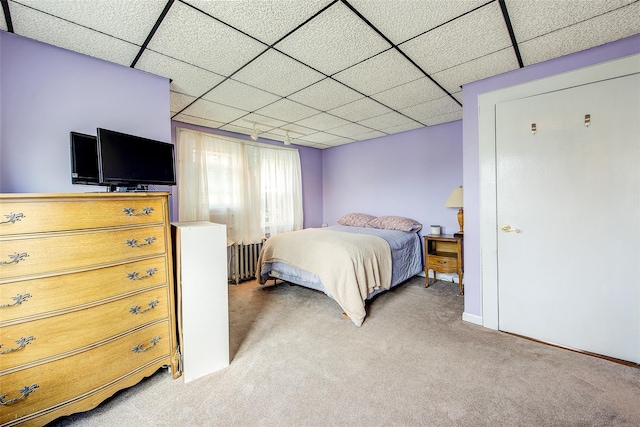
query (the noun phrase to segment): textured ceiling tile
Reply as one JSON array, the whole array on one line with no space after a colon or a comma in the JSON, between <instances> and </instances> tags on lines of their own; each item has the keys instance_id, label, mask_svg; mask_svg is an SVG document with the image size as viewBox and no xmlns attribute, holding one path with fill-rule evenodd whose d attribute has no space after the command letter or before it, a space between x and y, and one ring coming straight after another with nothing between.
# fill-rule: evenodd
<instances>
[{"instance_id":1,"label":"textured ceiling tile","mask_svg":"<svg viewBox=\"0 0 640 427\"><path fill-rule=\"evenodd\" d=\"M172 114L174 114L181 111L191 103L197 99L195 97L172 91L170 93L170 107Z\"/></svg>"},{"instance_id":2,"label":"textured ceiling tile","mask_svg":"<svg viewBox=\"0 0 640 427\"><path fill-rule=\"evenodd\" d=\"M382 129L382 131L389 134L393 134L403 132L420 128L425 127L418 122L412 121L411 122Z\"/></svg>"},{"instance_id":3,"label":"textured ceiling tile","mask_svg":"<svg viewBox=\"0 0 640 427\"><path fill-rule=\"evenodd\" d=\"M589 19L600 15L622 6L628 2L616 1L588 0L547 0L543 2L536 2L529 0L505 0L517 42L522 42ZM635 20L640 20L640 16L636 15Z\"/></svg>"},{"instance_id":4,"label":"textured ceiling tile","mask_svg":"<svg viewBox=\"0 0 640 427\"><path fill-rule=\"evenodd\" d=\"M351 4L367 19L393 42L397 44L442 24L487 2L485 0L466 0L462 1L442 0L402 0L401 2L385 0L350 0Z\"/></svg>"},{"instance_id":5,"label":"textured ceiling tile","mask_svg":"<svg viewBox=\"0 0 640 427\"><path fill-rule=\"evenodd\" d=\"M289 132L291 138L307 135L317 132L315 129L308 128L294 123L291 123L280 127L282 129Z\"/></svg>"},{"instance_id":6,"label":"textured ceiling tile","mask_svg":"<svg viewBox=\"0 0 640 427\"><path fill-rule=\"evenodd\" d=\"M94 1L80 0L18 0L22 4L62 19L78 24L141 46L152 29L158 18L161 14L166 4L166 0L138 0L134 1L126 0Z\"/></svg>"},{"instance_id":7,"label":"textured ceiling tile","mask_svg":"<svg viewBox=\"0 0 640 427\"><path fill-rule=\"evenodd\" d=\"M342 145L350 143L357 141L351 138L338 137L338 138L328 141L324 142L322 148L328 148Z\"/></svg>"},{"instance_id":8,"label":"textured ceiling tile","mask_svg":"<svg viewBox=\"0 0 640 427\"><path fill-rule=\"evenodd\" d=\"M444 96L444 97L401 110L402 113L425 125L429 120L432 117L455 112L463 110L454 100L453 100L448 96Z\"/></svg>"},{"instance_id":9,"label":"textured ceiling tile","mask_svg":"<svg viewBox=\"0 0 640 427\"><path fill-rule=\"evenodd\" d=\"M237 73L232 77L236 80L281 96L287 96L304 88L324 78L323 75L300 63L291 59L284 55L273 50L269 50Z\"/></svg>"},{"instance_id":10,"label":"textured ceiling tile","mask_svg":"<svg viewBox=\"0 0 640 427\"><path fill-rule=\"evenodd\" d=\"M314 143L319 143L326 144L332 141L335 141L339 139L343 139L344 138L329 133L321 132L317 132L315 133L298 138L297 139L302 141L306 141Z\"/></svg>"},{"instance_id":11,"label":"textured ceiling tile","mask_svg":"<svg viewBox=\"0 0 640 427\"><path fill-rule=\"evenodd\" d=\"M381 137L387 135L387 133L375 130L370 130L367 132L351 136L354 140L361 141Z\"/></svg>"},{"instance_id":12,"label":"textured ceiling tile","mask_svg":"<svg viewBox=\"0 0 640 427\"><path fill-rule=\"evenodd\" d=\"M253 129L254 123L258 133L266 132L279 127L287 124L286 122L276 119L262 115L254 113L250 113L240 119L233 122L234 125L243 126Z\"/></svg>"},{"instance_id":13,"label":"textured ceiling tile","mask_svg":"<svg viewBox=\"0 0 640 427\"><path fill-rule=\"evenodd\" d=\"M275 46L279 50L326 74L331 75L390 47L390 45L365 23L353 13L343 3L338 2L291 35Z\"/></svg>"},{"instance_id":14,"label":"textured ceiling tile","mask_svg":"<svg viewBox=\"0 0 640 427\"><path fill-rule=\"evenodd\" d=\"M357 139L355 136L370 132L373 130L371 129L356 123L351 123L344 125L326 130L335 135Z\"/></svg>"},{"instance_id":15,"label":"textured ceiling tile","mask_svg":"<svg viewBox=\"0 0 640 427\"><path fill-rule=\"evenodd\" d=\"M362 95L329 78L325 79L312 85L288 97L290 99L315 108L322 111L326 111L362 98Z\"/></svg>"},{"instance_id":16,"label":"textured ceiling tile","mask_svg":"<svg viewBox=\"0 0 640 427\"><path fill-rule=\"evenodd\" d=\"M360 124L369 128L377 130L408 123L408 122L412 122L412 119L393 111L374 117L364 120L357 122Z\"/></svg>"},{"instance_id":17,"label":"textured ceiling tile","mask_svg":"<svg viewBox=\"0 0 640 427\"><path fill-rule=\"evenodd\" d=\"M393 111L381 104L368 98L363 98L361 99L337 108L328 111L330 114L338 116L346 120L355 122L367 119L368 118L376 116Z\"/></svg>"},{"instance_id":18,"label":"textured ceiling tile","mask_svg":"<svg viewBox=\"0 0 640 427\"><path fill-rule=\"evenodd\" d=\"M371 97L390 107L397 110L429 101L443 96L444 91L440 88L427 77L421 78L374 95Z\"/></svg>"},{"instance_id":19,"label":"textured ceiling tile","mask_svg":"<svg viewBox=\"0 0 640 427\"><path fill-rule=\"evenodd\" d=\"M35 40L122 65L130 65L139 50L138 46L75 24L66 21L12 2L10 10L15 33Z\"/></svg>"},{"instance_id":20,"label":"textured ceiling tile","mask_svg":"<svg viewBox=\"0 0 640 427\"><path fill-rule=\"evenodd\" d=\"M462 120L463 114L462 110L454 112L445 114L437 116L434 116L426 120L425 123L427 126L431 126L439 124L451 122L451 121Z\"/></svg>"},{"instance_id":21,"label":"textured ceiling tile","mask_svg":"<svg viewBox=\"0 0 640 427\"><path fill-rule=\"evenodd\" d=\"M8 29L4 13L3 13L1 14L0 15L0 30L7 31L8 31Z\"/></svg>"},{"instance_id":22,"label":"textured ceiling tile","mask_svg":"<svg viewBox=\"0 0 640 427\"><path fill-rule=\"evenodd\" d=\"M423 73L407 60L396 49L391 49L335 75L334 78L367 95L374 94L403 84L424 77Z\"/></svg>"},{"instance_id":23,"label":"textured ceiling tile","mask_svg":"<svg viewBox=\"0 0 640 427\"><path fill-rule=\"evenodd\" d=\"M215 102L248 111L254 111L278 100L280 97L270 93L231 79L228 79L205 95L203 98Z\"/></svg>"},{"instance_id":24,"label":"textured ceiling tile","mask_svg":"<svg viewBox=\"0 0 640 427\"><path fill-rule=\"evenodd\" d=\"M216 121L193 116L186 114L180 114L172 119L181 122L188 123L203 126L211 128L219 128L225 124L217 121Z\"/></svg>"},{"instance_id":25,"label":"textured ceiling tile","mask_svg":"<svg viewBox=\"0 0 640 427\"><path fill-rule=\"evenodd\" d=\"M511 41L498 2L493 2L471 13L435 29L400 46L402 50L418 64L427 74L433 74L445 69L511 46Z\"/></svg>"},{"instance_id":26,"label":"textured ceiling tile","mask_svg":"<svg viewBox=\"0 0 640 427\"><path fill-rule=\"evenodd\" d=\"M266 46L190 7L180 2L175 2L148 45L150 49L217 73L226 76L234 72L247 62L265 50Z\"/></svg>"},{"instance_id":27,"label":"textured ceiling tile","mask_svg":"<svg viewBox=\"0 0 640 427\"><path fill-rule=\"evenodd\" d=\"M583 50L636 34L640 33L640 1L628 6L591 19L533 39L519 44L521 54L525 65L529 65Z\"/></svg>"},{"instance_id":28,"label":"textured ceiling tile","mask_svg":"<svg viewBox=\"0 0 640 427\"><path fill-rule=\"evenodd\" d=\"M513 49L510 47L499 51L476 59L453 67L432 75L433 78L450 93L461 91L461 87L465 84L480 80L492 76L514 70L519 68L516 56Z\"/></svg>"},{"instance_id":29,"label":"textured ceiling tile","mask_svg":"<svg viewBox=\"0 0 640 427\"><path fill-rule=\"evenodd\" d=\"M257 111L259 114L288 122L295 122L319 113L319 111L287 99L282 99Z\"/></svg>"},{"instance_id":30,"label":"textured ceiling tile","mask_svg":"<svg viewBox=\"0 0 640 427\"><path fill-rule=\"evenodd\" d=\"M206 70L146 49L136 64L135 68L171 79L171 90L177 92L198 97L204 94L210 89L224 80L224 77Z\"/></svg>"},{"instance_id":31,"label":"textured ceiling tile","mask_svg":"<svg viewBox=\"0 0 640 427\"><path fill-rule=\"evenodd\" d=\"M264 1L246 0L224 1L198 0L184 0L188 3L232 26L268 44L274 43L308 19L332 1L330 0L280 1Z\"/></svg>"},{"instance_id":32,"label":"textured ceiling tile","mask_svg":"<svg viewBox=\"0 0 640 427\"><path fill-rule=\"evenodd\" d=\"M321 113L298 121L296 121L296 124L306 127L318 130L319 131L324 131L328 129L337 127L342 126L350 122L335 116L325 113Z\"/></svg>"},{"instance_id":33,"label":"textured ceiling tile","mask_svg":"<svg viewBox=\"0 0 640 427\"><path fill-rule=\"evenodd\" d=\"M241 117L245 116L248 112L201 99L199 99L188 107L184 112L185 114L197 117L205 118L219 122L228 123L232 122Z\"/></svg>"}]
</instances>

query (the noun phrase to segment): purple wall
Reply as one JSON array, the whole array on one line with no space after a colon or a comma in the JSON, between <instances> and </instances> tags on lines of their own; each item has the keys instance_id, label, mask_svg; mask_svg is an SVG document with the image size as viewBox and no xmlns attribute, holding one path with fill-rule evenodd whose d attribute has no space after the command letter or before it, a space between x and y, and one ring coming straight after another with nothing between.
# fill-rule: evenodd
<instances>
[{"instance_id":1,"label":"purple wall","mask_svg":"<svg viewBox=\"0 0 640 427\"><path fill-rule=\"evenodd\" d=\"M51 193L102 191L104 187L71 185L69 131L75 131L95 135L97 126L167 142L171 140L169 92L169 81L165 78L59 48L6 32L0 30L0 108L2 112L0 131L0 192Z\"/></svg>"},{"instance_id":2,"label":"purple wall","mask_svg":"<svg viewBox=\"0 0 640 427\"><path fill-rule=\"evenodd\" d=\"M323 193L322 188L322 157L321 150L309 147L292 145L291 147L299 150L302 174L302 183L304 222L303 226L306 228L313 227L320 227L322 220ZM239 139L250 140L248 135L234 133L176 121L172 121L171 137L174 144L176 140L176 127L184 128L207 133L223 135ZM282 142L272 141L260 137L259 142L274 145L282 146ZM178 201L179 193L172 202L172 211L177 212Z\"/></svg>"},{"instance_id":3,"label":"purple wall","mask_svg":"<svg viewBox=\"0 0 640 427\"><path fill-rule=\"evenodd\" d=\"M323 221L333 226L339 217L349 212L360 212L375 215L398 215L415 219L423 224L423 233L431 225L442 225L444 233L451 234L458 231L457 209L443 207L452 189L462 184L462 121L456 121L323 150L322 162L323 168L324 207Z\"/></svg>"},{"instance_id":4,"label":"purple wall","mask_svg":"<svg viewBox=\"0 0 640 427\"><path fill-rule=\"evenodd\" d=\"M463 88L463 157L465 200L465 313L478 316L482 316L482 299L480 241L479 160L478 95L492 91L611 60L640 52L640 34L618 41L534 65L466 85Z\"/></svg>"}]
</instances>

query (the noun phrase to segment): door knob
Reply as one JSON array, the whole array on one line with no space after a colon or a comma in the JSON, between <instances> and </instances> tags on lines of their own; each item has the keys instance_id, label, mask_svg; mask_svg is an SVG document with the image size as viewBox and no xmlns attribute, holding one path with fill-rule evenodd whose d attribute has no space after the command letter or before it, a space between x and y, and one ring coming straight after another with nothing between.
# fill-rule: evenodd
<instances>
[{"instance_id":1,"label":"door knob","mask_svg":"<svg viewBox=\"0 0 640 427\"><path fill-rule=\"evenodd\" d=\"M520 229L514 228L513 228L509 225L505 225L500 229L505 232L511 232L520 233L521 231Z\"/></svg>"}]
</instances>

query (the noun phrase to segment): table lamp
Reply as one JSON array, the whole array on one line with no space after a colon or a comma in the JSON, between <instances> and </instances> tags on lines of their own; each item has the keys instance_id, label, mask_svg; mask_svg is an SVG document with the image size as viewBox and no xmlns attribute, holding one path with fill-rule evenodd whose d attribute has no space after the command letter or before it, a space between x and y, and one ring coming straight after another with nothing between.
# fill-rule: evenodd
<instances>
[{"instance_id":1,"label":"table lamp","mask_svg":"<svg viewBox=\"0 0 640 427\"><path fill-rule=\"evenodd\" d=\"M458 232L453 235L456 237L463 237L463 189L461 185L460 187L454 188L445 203L444 207L450 207L459 208L457 216L458 220L459 228L460 228Z\"/></svg>"}]
</instances>

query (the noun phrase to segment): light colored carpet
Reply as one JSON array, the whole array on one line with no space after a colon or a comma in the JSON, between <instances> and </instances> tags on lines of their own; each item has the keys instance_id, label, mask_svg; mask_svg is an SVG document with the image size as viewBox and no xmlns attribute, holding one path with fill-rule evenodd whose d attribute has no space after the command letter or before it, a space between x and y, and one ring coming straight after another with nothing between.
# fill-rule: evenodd
<instances>
[{"instance_id":1,"label":"light colored carpet","mask_svg":"<svg viewBox=\"0 0 640 427\"><path fill-rule=\"evenodd\" d=\"M172 380L165 369L131 388L122 391L92 411L58 420L56 426L472 426L640 426L640 369L560 349L484 328L462 321L463 298L457 295L457 284L438 282L425 290L423 278L417 277L391 291L380 295L368 304L367 317L361 329L342 318L339 306L323 294L289 284L261 287L254 281L230 287L231 366L185 385L181 379Z\"/></svg>"}]
</instances>

